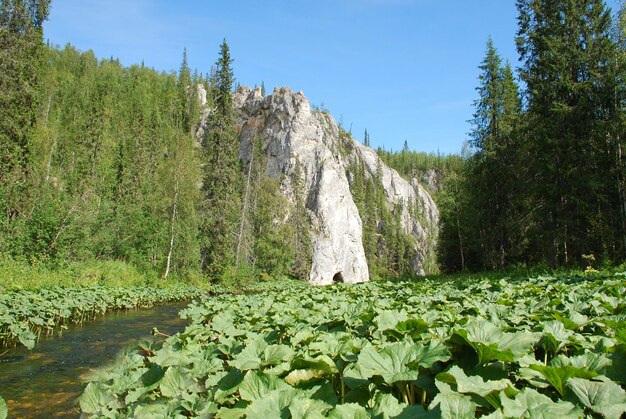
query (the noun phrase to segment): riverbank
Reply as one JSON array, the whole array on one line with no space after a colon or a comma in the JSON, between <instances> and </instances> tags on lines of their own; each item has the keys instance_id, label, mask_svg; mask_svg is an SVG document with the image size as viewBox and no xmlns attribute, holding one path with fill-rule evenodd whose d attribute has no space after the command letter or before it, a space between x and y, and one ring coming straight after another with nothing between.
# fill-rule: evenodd
<instances>
[{"instance_id":1,"label":"riverbank","mask_svg":"<svg viewBox=\"0 0 626 419\"><path fill-rule=\"evenodd\" d=\"M186 302L158 304L151 308L144 308L128 312L121 311L110 313L84 325L70 325L60 337L58 333L49 337L43 337L33 350L29 350L22 346L9 349L4 355L0 355L0 394L6 401L9 417L29 418L48 417L63 417L74 418L80 415L75 400L85 388L84 380L100 367L110 364L129 346L136 345L139 340L155 344L164 339L165 334L172 335L183 330L187 322L178 316L178 312L187 306ZM156 336L151 336L150 331L155 327L162 333ZM0 406L0 418L3 410Z\"/></svg>"},{"instance_id":2,"label":"riverbank","mask_svg":"<svg viewBox=\"0 0 626 419\"><path fill-rule=\"evenodd\" d=\"M60 286L32 291L28 290L15 290L5 291L0 294L0 348L13 347L20 344L31 350L42 335L48 336L61 332L71 325L92 321L108 312L149 307L166 302L187 301L202 294L204 290L190 286L176 284L167 288L143 287L132 287L126 288L101 286L81 287L66 287Z\"/></svg>"}]
</instances>

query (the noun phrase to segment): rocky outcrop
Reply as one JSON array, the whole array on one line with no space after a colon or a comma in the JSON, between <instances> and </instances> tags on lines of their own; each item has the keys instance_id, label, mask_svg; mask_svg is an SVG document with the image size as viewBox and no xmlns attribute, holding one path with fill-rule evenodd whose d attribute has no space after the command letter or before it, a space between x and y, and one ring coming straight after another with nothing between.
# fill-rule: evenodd
<instances>
[{"instance_id":1,"label":"rocky outcrop","mask_svg":"<svg viewBox=\"0 0 626 419\"><path fill-rule=\"evenodd\" d=\"M267 158L266 175L282 179L281 192L293 202L294 193L291 181L297 161L301 163L306 205L311 223L312 249L312 264L309 280L312 284L327 284L337 281L352 283L364 282L369 279L368 267L362 243L362 226L357 207L352 199L346 174L345 163L333 150L339 134L337 126L311 111L308 101L301 92L295 93L286 88L276 89L272 95L263 97L260 89L241 88L234 96L235 106L240 110L239 126L241 142L240 156L243 161L248 161L254 141L259 138L263 140Z\"/></svg>"},{"instance_id":2,"label":"rocky outcrop","mask_svg":"<svg viewBox=\"0 0 626 419\"><path fill-rule=\"evenodd\" d=\"M234 94L234 104L239 112L237 124L241 139L240 158L245 162L249 161L254 142L261 138L267 159L266 175L281 179L281 193L294 204L293 176L297 161L301 164L306 205L310 222L312 243L312 264L308 282L319 285L329 284L335 281L350 283L364 282L370 280L362 239L362 221L352 196L346 170L349 164L357 159L363 160L367 176L374 176L379 164L375 151L357 142L348 135L343 135L331 116L325 113L312 110L303 92L294 92L287 88L275 89L271 95L263 96L260 88L252 89L242 87ZM414 237L418 257L412 262L417 273L424 273L423 260L434 247L432 232L438 222L438 210L429 194L417 183L411 184L399 176L397 172L381 164L385 194L390 205L410 202L420 215L410 214L405 205L402 216L402 224L406 234Z\"/></svg>"},{"instance_id":3,"label":"rocky outcrop","mask_svg":"<svg viewBox=\"0 0 626 419\"><path fill-rule=\"evenodd\" d=\"M350 158L353 162L358 159L364 162L365 176L373 179L380 164L382 175L382 183L387 201L390 206L402 205L401 221L405 234L412 236L416 255L412 263L412 268L417 274L422 275L426 273L424 265L427 259L434 259L433 253L436 245L437 230L439 221L439 211L434 201L427 191L414 179L411 183L400 176L397 171L386 166L380 159L375 151L369 147L361 144L350 137L344 139L352 150ZM413 214L409 209L413 208Z\"/></svg>"}]
</instances>

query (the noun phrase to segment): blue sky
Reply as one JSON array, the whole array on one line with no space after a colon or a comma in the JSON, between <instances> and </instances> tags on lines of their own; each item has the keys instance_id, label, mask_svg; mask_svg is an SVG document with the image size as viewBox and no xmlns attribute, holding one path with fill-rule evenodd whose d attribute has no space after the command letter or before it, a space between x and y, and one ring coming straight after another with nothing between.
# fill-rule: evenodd
<instances>
[{"instance_id":1,"label":"blue sky","mask_svg":"<svg viewBox=\"0 0 626 419\"><path fill-rule=\"evenodd\" d=\"M369 131L372 145L398 150L406 139L412 150L447 153L459 153L471 127L466 121L471 118L479 65L483 57L487 38L490 34L502 56L517 66L517 54L515 50L516 12L514 0L454 0L445 2L436 0L208 0L53 0L50 18L45 27L45 35L52 44L64 45L69 42L82 51L92 49L99 58L118 57L124 65L144 62L147 66L166 71L178 70L181 62L183 48L187 47L190 66L206 74L217 58L219 44L225 37L231 48L236 79L240 84L252 86L264 83L268 93L276 86L287 86L306 95L313 104L325 106L358 139L362 139L365 127Z\"/></svg>"}]
</instances>

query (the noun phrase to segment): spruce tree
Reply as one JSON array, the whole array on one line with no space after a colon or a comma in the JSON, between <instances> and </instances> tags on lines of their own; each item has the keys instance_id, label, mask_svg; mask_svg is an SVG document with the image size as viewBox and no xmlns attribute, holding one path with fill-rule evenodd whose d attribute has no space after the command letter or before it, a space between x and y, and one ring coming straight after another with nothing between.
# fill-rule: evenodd
<instances>
[{"instance_id":1,"label":"spruce tree","mask_svg":"<svg viewBox=\"0 0 626 419\"><path fill-rule=\"evenodd\" d=\"M518 218L512 211L515 192L514 180L517 168L516 156L514 152L516 140L512 132L521 111L521 103L519 99L519 90L514 80L510 64L504 66L491 38L489 38L484 59L480 66L479 85L477 90L479 97L474 103L475 112L472 120L471 143L476 153L466 162L472 187L469 193L473 201L472 206L477 209L478 230L473 234L480 239L480 259L476 267L485 269L503 268L508 262L507 257L511 246L512 224L511 220Z\"/></svg>"},{"instance_id":2,"label":"spruce tree","mask_svg":"<svg viewBox=\"0 0 626 419\"><path fill-rule=\"evenodd\" d=\"M612 258L623 254L623 248L615 233L615 209L620 207L616 187L605 180L613 177L616 142L607 141L607 129L617 112L614 94L615 77L611 70L616 56L615 45L611 35L611 16L603 0L517 0L518 22L517 45L522 63L521 76L526 85L527 119L531 123L526 142L527 154L532 157L527 170L532 176L528 199L532 213L528 239L536 259L544 259L554 266L582 262L581 255L592 253Z\"/></svg>"},{"instance_id":3,"label":"spruce tree","mask_svg":"<svg viewBox=\"0 0 626 419\"><path fill-rule=\"evenodd\" d=\"M205 152L205 161L202 191L204 196L202 212L201 238L202 242L202 268L214 280L219 279L226 268L234 265L235 259L237 228L239 224L240 210L241 172L238 158L239 142L235 126L235 117L232 99L233 80L232 61L228 45L225 39L220 47L220 55L215 67L213 88L211 90L214 108L208 119L209 128L203 140L203 145Z\"/></svg>"}]
</instances>

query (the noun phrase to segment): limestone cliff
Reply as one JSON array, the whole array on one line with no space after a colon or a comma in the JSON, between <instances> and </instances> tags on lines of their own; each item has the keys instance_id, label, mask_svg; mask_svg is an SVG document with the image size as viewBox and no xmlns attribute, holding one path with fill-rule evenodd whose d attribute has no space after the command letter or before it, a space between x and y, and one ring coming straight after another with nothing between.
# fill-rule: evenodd
<instances>
[{"instance_id":1,"label":"limestone cliff","mask_svg":"<svg viewBox=\"0 0 626 419\"><path fill-rule=\"evenodd\" d=\"M241 141L240 158L245 162L249 161L254 141L262 140L267 159L266 175L281 179L281 193L294 203L292 182L296 161L301 164L307 208L311 226L312 248L312 265L309 277L310 283L318 285L327 284L337 281L352 283L364 282L370 279L363 245L361 216L351 194L349 180L346 172L350 163L358 159L364 161L365 176L375 176L379 159L374 150L359 143L347 135L341 135L340 129L330 115L312 109L302 92L296 93L287 88L276 89L269 96L263 96L260 88L252 89L242 87L234 94L234 104L239 114L237 123ZM438 221L438 210L429 194L417 183L411 184L381 162L384 190L389 205L411 202L417 211L410 215L405 206L402 216L402 223L405 233L413 237L417 256L413 262L413 269L420 274L424 273L424 259L434 248L434 234Z\"/></svg>"}]
</instances>

